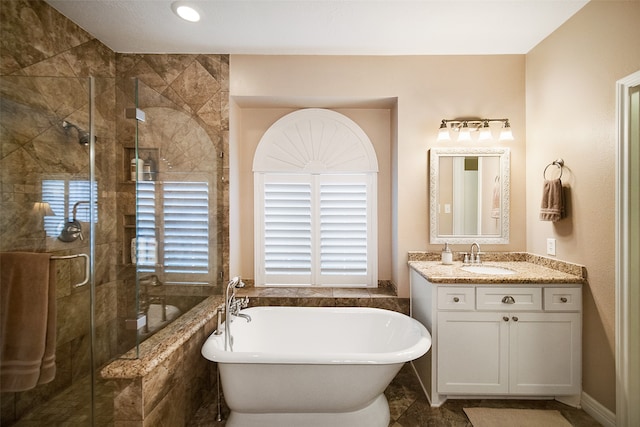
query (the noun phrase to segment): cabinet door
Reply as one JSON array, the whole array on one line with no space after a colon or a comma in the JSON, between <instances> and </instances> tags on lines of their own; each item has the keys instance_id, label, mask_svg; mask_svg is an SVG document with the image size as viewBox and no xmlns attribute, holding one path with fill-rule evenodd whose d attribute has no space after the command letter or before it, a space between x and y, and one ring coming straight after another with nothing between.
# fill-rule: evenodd
<instances>
[{"instance_id":1,"label":"cabinet door","mask_svg":"<svg viewBox=\"0 0 640 427\"><path fill-rule=\"evenodd\" d=\"M580 393L581 375L581 319L579 313L511 313L509 325L510 345L510 366L509 371L510 393L515 394L564 395Z\"/></svg>"},{"instance_id":2,"label":"cabinet door","mask_svg":"<svg viewBox=\"0 0 640 427\"><path fill-rule=\"evenodd\" d=\"M457 312L439 312L437 326L437 375L438 393L457 393L466 394L487 393L500 394L508 392L508 361L509 317L506 321L502 318L507 314L497 313Z\"/></svg>"}]
</instances>

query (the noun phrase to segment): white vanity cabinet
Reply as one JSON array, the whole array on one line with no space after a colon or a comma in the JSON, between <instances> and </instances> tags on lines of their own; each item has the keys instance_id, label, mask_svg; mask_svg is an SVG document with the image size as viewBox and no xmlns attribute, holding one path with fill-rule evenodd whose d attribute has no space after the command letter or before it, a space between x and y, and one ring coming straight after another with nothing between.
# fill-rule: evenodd
<instances>
[{"instance_id":1,"label":"white vanity cabinet","mask_svg":"<svg viewBox=\"0 0 640 427\"><path fill-rule=\"evenodd\" d=\"M411 268L411 315L427 327L432 335L432 350L413 364L433 406L439 406L449 397L526 396L554 397L577 407L581 390L581 286L572 284L521 284L513 285L495 284L433 284Z\"/></svg>"}]
</instances>

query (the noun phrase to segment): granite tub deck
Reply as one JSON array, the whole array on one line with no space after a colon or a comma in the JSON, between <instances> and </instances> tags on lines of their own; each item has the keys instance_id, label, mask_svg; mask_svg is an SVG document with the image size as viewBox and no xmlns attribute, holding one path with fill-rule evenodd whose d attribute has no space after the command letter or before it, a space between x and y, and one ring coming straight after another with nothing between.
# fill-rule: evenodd
<instances>
[{"instance_id":1,"label":"granite tub deck","mask_svg":"<svg viewBox=\"0 0 640 427\"><path fill-rule=\"evenodd\" d=\"M247 285L237 290L237 297L250 297L249 306L288 306L311 307L339 307L344 306L381 308L409 315L409 298L398 298L395 287L389 282L381 281L377 288L333 288L299 287L254 287L251 282L247 280Z\"/></svg>"},{"instance_id":2,"label":"granite tub deck","mask_svg":"<svg viewBox=\"0 0 640 427\"><path fill-rule=\"evenodd\" d=\"M140 345L140 357L136 359L136 352L132 350L104 367L100 373L102 378L109 382L113 389L114 427L153 426L163 425L172 426L182 426L188 423L203 402L203 397L211 390L215 389L215 365L202 357L200 351L203 342L216 327L216 309L223 301L223 296L211 296L202 302Z\"/></svg>"},{"instance_id":3,"label":"granite tub deck","mask_svg":"<svg viewBox=\"0 0 640 427\"><path fill-rule=\"evenodd\" d=\"M482 274L465 271L462 267L474 264L463 264L459 254L454 254L454 263L450 265L443 265L440 260L440 253L418 252L410 252L408 264L413 269L432 283L445 284L544 284L587 284L587 278L586 268L580 265L527 253L508 253L494 252L482 254L482 265L502 267L514 271L513 274L504 275Z\"/></svg>"}]
</instances>

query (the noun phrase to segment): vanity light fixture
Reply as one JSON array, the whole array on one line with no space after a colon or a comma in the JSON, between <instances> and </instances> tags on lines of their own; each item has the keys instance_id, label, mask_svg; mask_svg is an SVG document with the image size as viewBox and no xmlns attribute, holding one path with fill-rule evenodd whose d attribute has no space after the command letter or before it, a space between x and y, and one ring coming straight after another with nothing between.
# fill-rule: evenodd
<instances>
[{"instance_id":1,"label":"vanity light fixture","mask_svg":"<svg viewBox=\"0 0 640 427\"><path fill-rule=\"evenodd\" d=\"M180 1L172 3L171 7L174 13L184 20L191 22L198 22L200 19L200 13L196 9L185 2Z\"/></svg>"},{"instance_id":2,"label":"vanity light fixture","mask_svg":"<svg viewBox=\"0 0 640 427\"><path fill-rule=\"evenodd\" d=\"M472 140L471 135L472 132L479 132L478 141L483 142L492 140L493 136L490 124L498 122L503 124L499 136L499 141L511 141L514 139L508 118L500 119L481 119L474 118L472 119L443 119L440 124L437 141L451 141L451 131L458 132L457 142L467 142Z\"/></svg>"}]
</instances>

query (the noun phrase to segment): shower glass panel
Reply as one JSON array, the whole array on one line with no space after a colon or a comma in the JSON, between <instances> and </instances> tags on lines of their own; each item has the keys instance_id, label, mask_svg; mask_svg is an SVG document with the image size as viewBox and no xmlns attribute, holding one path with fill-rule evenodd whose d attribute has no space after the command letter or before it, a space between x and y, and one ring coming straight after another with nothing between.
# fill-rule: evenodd
<instances>
[{"instance_id":1,"label":"shower glass panel","mask_svg":"<svg viewBox=\"0 0 640 427\"><path fill-rule=\"evenodd\" d=\"M114 84L103 79L98 83L92 78L1 76L0 81L0 142L1 146L0 175L1 183L0 252L42 252L51 253L56 277L48 282L55 287L55 312L31 314L47 316L55 327L55 375L52 380L23 390L1 391L2 417L0 424L4 426L61 425L109 425L112 417L112 402L99 400L106 389L105 384L99 384L95 371L101 363L114 356L108 352L115 337L107 333L114 323L106 315L106 307L96 307L97 293L105 306L110 302L105 296L111 279L108 259L105 255L101 270L96 271L96 239L107 245L108 218L98 198L107 184L104 170L96 168L96 158L108 158L107 147L96 145L94 134L98 128L106 138L108 126L95 124L99 115L95 109L96 85L103 91ZM12 307L3 305L7 314ZM98 317L101 329L96 329Z\"/></svg>"},{"instance_id":2,"label":"shower glass panel","mask_svg":"<svg viewBox=\"0 0 640 427\"><path fill-rule=\"evenodd\" d=\"M211 136L194 115L168 95L159 92L140 79L133 79L135 106L127 115L135 125L134 145L128 147L124 143L125 159L129 166L129 179L135 186L135 218L124 221L135 225L134 241L131 246L131 261L135 268L136 275L137 344L162 329L211 294L219 293L219 255L217 250L218 230L218 216L219 172L222 160L217 154L216 145Z\"/></svg>"}]
</instances>

